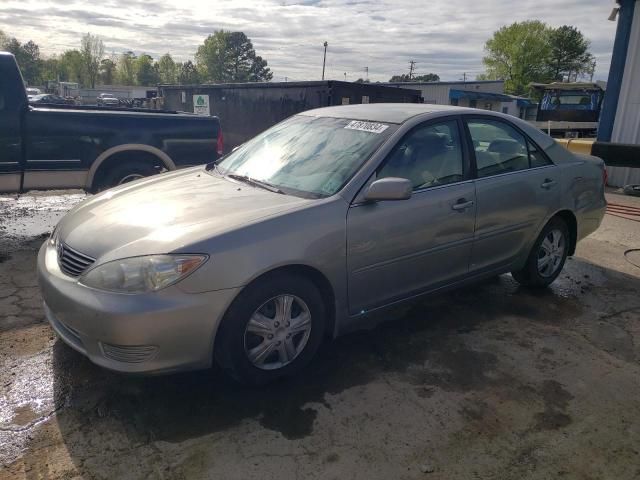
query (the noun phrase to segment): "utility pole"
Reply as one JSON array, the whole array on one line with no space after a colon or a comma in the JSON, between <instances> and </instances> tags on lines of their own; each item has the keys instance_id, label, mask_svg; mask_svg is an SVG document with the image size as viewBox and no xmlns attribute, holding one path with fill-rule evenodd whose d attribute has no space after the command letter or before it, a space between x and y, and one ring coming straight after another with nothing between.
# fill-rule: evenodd
<instances>
[{"instance_id":1,"label":"utility pole","mask_svg":"<svg viewBox=\"0 0 640 480\"><path fill-rule=\"evenodd\" d=\"M347 78L347 74L348 73L344 72L344 79L346 83Z\"/></svg>"},{"instance_id":2,"label":"utility pole","mask_svg":"<svg viewBox=\"0 0 640 480\"><path fill-rule=\"evenodd\" d=\"M463 72L463 82L467 83L466 82L466 72Z\"/></svg>"},{"instance_id":3,"label":"utility pole","mask_svg":"<svg viewBox=\"0 0 640 480\"><path fill-rule=\"evenodd\" d=\"M368 80L369 68L367 65L365 68L366 78L367 82Z\"/></svg>"},{"instance_id":4,"label":"utility pole","mask_svg":"<svg viewBox=\"0 0 640 480\"><path fill-rule=\"evenodd\" d=\"M324 51L323 64L322 75L322 79L324 82L325 75L325 71L326 55L328 43L326 40L323 45L324 45Z\"/></svg>"},{"instance_id":5,"label":"utility pole","mask_svg":"<svg viewBox=\"0 0 640 480\"><path fill-rule=\"evenodd\" d=\"M409 62L410 66L409 75L409 79L410 81L413 77L413 73L415 66L417 62L410 60Z\"/></svg>"}]
</instances>

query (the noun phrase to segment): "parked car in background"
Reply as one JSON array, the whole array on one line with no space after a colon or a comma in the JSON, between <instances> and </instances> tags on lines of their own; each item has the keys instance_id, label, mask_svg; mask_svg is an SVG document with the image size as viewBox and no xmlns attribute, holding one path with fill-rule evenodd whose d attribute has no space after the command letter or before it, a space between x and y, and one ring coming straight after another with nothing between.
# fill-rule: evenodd
<instances>
[{"instance_id":1,"label":"parked car in background","mask_svg":"<svg viewBox=\"0 0 640 480\"><path fill-rule=\"evenodd\" d=\"M14 57L10 54L0 52L0 192L17 192L32 189L81 188L94 192L162 171L211 162L222 154L223 142L219 119L215 117L164 111L155 111L118 108L99 109L95 107L41 103L28 103L23 81Z\"/></svg>"},{"instance_id":2,"label":"parked car in background","mask_svg":"<svg viewBox=\"0 0 640 480\"><path fill-rule=\"evenodd\" d=\"M29 103L34 104L45 104L68 105L72 105L75 103L72 99L68 99L61 97L57 95L49 94L42 94L29 97Z\"/></svg>"},{"instance_id":3,"label":"parked car in background","mask_svg":"<svg viewBox=\"0 0 640 480\"><path fill-rule=\"evenodd\" d=\"M102 93L96 98L97 105L102 106L118 106L120 103L119 99L112 94L106 93Z\"/></svg>"},{"instance_id":4,"label":"parked car in background","mask_svg":"<svg viewBox=\"0 0 640 480\"><path fill-rule=\"evenodd\" d=\"M300 370L314 356L322 340L368 324L370 313L401 302L507 272L525 286L545 287L555 280L580 240L598 228L605 212L603 160L569 152L540 131L513 116L464 108L418 104L372 104L322 108L295 115L235 149L220 162L146 179L104 192L85 201L64 217L39 252L38 274L48 320L61 338L100 366L127 372L165 372L210 366L214 360L243 383L260 384Z\"/></svg>"},{"instance_id":5,"label":"parked car in background","mask_svg":"<svg viewBox=\"0 0 640 480\"><path fill-rule=\"evenodd\" d=\"M27 95L30 101L33 96L39 95L42 93L40 89L33 87L27 87L26 90Z\"/></svg>"}]
</instances>

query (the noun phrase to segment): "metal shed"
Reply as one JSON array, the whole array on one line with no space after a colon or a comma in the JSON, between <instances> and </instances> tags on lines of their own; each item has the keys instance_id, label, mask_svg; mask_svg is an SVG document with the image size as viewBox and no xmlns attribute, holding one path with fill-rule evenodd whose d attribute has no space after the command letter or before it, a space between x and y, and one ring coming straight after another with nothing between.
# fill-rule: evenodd
<instances>
[{"instance_id":1,"label":"metal shed","mask_svg":"<svg viewBox=\"0 0 640 480\"><path fill-rule=\"evenodd\" d=\"M599 141L628 145L628 155L636 159L635 168L617 166L608 168L609 176L609 184L613 186L623 186L627 184L640 184L640 116L640 0L617 0L619 9L618 22L607 86L600 122L598 134Z\"/></svg>"},{"instance_id":2,"label":"metal shed","mask_svg":"<svg viewBox=\"0 0 640 480\"><path fill-rule=\"evenodd\" d=\"M369 103L417 103L421 101L421 92L417 90L401 89L373 84L336 81L310 81L306 82L252 83L178 86L174 85L163 85L159 87L160 94L164 99L164 108L172 110L194 112L193 95L207 95L211 114L220 118L225 138L225 150L229 150L291 115L310 109L335 105Z\"/></svg>"}]
</instances>

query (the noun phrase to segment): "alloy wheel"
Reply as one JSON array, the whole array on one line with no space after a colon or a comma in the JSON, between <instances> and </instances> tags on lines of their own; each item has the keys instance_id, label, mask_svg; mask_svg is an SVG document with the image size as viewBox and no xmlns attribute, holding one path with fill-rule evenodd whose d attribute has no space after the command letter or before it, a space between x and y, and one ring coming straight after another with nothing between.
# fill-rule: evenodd
<instances>
[{"instance_id":1,"label":"alloy wheel","mask_svg":"<svg viewBox=\"0 0 640 480\"><path fill-rule=\"evenodd\" d=\"M265 370L272 370L282 368L297 358L304 349L309 339L312 325L310 309L302 299L294 295L284 294L270 299L259 307L252 315L245 328L244 341L245 354L253 366Z\"/></svg>"},{"instance_id":2,"label":"alloy wheel","mask_svg":"<svg viewBox=\"0 0 640 480\"><path fill-rule=\"evenodd\" d=\"M537 265L539 274L543 277L547 278L553 276L557 271L561 264L564 257L565 245L565 238L562 232L558 229L553 229L548 232L541 244L538 252Z\"/></svg>"}]
</instances>

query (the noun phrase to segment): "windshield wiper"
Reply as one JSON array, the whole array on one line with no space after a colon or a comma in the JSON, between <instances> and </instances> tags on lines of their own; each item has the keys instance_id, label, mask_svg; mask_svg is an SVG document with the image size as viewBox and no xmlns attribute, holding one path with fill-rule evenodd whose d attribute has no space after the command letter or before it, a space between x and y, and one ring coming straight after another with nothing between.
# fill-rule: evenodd
<instances>
[{"instance_id":1,"label":"windshield wiper","mask_svg":"<svg viewBox=\"0 0 640 480\"><path fill-rule=\"evenodd\" d=\"M275 186L265 182L259 180L253 179L245 175L230 174L225 175L230 178L244 182L251 185L259 187L272 192L281 194L285 194L285 192Z\"/></svg>"}]
</instances>

